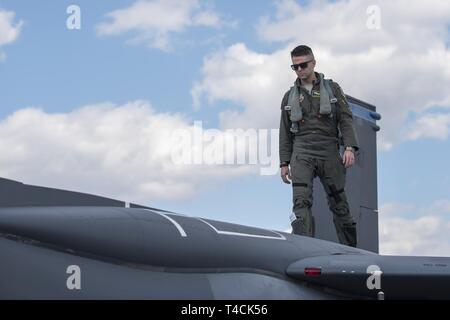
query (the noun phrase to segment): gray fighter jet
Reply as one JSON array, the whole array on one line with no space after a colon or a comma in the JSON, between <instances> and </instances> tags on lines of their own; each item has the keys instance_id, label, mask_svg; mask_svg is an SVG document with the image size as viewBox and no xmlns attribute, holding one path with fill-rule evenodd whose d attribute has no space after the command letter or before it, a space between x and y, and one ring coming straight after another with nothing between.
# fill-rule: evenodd
<instances>
[{"instance_id":1,"label":"gray fighter jet","mask_svg":"<svg viewBox=\"0 0 450 320\"><path fill-rule=\"evenodd\" d=\"M355 167L349 170L347 188L352 212L358 223L358 249L338 244L323 190L315 185L315 213L317 238L304 237L288 233L187 216L172 212L82 193L28 185L15 181L0 178L0 299L349 299L446 299L450 298L450 258L385 256L378 254L378 228L376 182L376 132L380 129L375 123L380 117L373 106L356 99L349 97L361 146Z\"/></svg>"}]
</instances>

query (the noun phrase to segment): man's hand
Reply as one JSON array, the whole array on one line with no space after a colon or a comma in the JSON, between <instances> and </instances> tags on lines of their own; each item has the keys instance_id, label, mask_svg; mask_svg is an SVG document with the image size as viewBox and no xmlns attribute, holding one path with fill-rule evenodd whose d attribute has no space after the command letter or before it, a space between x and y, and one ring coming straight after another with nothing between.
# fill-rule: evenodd
<instances>
[{"instance_id":1,"label":"man's hand","mask_svg":"<svg viewBox=\"0 0 450 320\"><path fill-rule=\"evenodd\" d=\"M282 166L281 169L281 177L284 183L290 184L291 177L290 173L289 166Z\"/></svg>"},{"instance_id":2,"label":"man's hand","mask_svg":"<svg viewBox=\"0 0 450 320\"><path fill-rule=\"evenodd\" d=\"M347 150L344 152L343 159L343 163L346 169L350 167L354 164L355 160L355 157L353 152L349 150Z\"/></svg>"}]
</instances>

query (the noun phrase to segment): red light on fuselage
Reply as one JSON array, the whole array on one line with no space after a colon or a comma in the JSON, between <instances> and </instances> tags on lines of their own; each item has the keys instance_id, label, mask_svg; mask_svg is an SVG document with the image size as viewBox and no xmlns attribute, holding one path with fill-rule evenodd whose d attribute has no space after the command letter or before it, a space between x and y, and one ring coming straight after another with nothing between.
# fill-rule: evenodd
<instances>
[{"instance_id":1,"label":"red light on fuselage","mask_svg":"<svg viewBox=\"0 0 450 320\"><path fill-rule=\"evenodd\" d=\"M304 275L307 276L320 276L321 274L321 268L317 268L311 267L313 268L309 267L311 268L305 268L304 271Z\"/></svg>"}]
</instances>

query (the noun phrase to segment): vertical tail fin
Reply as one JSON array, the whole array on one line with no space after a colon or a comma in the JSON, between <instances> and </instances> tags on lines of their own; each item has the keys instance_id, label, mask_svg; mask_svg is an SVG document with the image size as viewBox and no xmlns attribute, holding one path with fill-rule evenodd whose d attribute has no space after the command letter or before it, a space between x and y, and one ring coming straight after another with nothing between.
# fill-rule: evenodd
<instances>
[{"instance_id":1,"label":"vertical tail fin","mask_svg":"<svg viewBox=\"0 0 450 320\"><path fill-rule=\"evenodd\" d=\"M375 122L381 118L374 106L349 96L347 96L350 105L352 109L354 126L359 142L360 148L357 153L355 164L347 171L346 180L346 193L352 215L357 224L358 242L358 248L360 248L378 253L379 248L378 237L378 216L377 193L377 156L376 133L380 129ZM317 178L314 182L314 204L312 209L314 215L316 228L315 235L318 238L338 242L335 228L332 219L332 214L329 209L325 192Z\"/></svg>"}]
</instances>

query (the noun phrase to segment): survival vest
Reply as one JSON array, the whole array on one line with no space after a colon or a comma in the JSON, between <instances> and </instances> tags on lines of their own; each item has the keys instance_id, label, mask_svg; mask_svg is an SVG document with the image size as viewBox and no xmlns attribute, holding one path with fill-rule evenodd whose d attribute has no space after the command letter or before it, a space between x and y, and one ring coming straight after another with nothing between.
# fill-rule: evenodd
<instances>
[{"instance_id":1,"label":"survival vest","mask_svg":"<svg viewBox=\"0 0 450 320\"><path fill-rule=\"evenodd\" d=\"M299 128L299 122L303 119L302 109L300 105L300 94L298 89L295 84L290 88L288 102L284 109L288 112L291 122L292 122L290 130L293 133L297 133ZM324 79L324 75L321 73L319 73L320 83L320 115L325 115L332 116L332 109L334 110L337 108L332 108L331 105L336 103L337 101L331 86L331 79ZM335 121L337 117L334 115Z\"/></svg>"}]
</instances>

